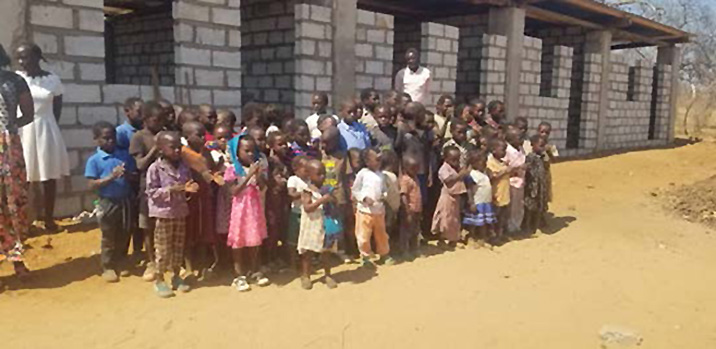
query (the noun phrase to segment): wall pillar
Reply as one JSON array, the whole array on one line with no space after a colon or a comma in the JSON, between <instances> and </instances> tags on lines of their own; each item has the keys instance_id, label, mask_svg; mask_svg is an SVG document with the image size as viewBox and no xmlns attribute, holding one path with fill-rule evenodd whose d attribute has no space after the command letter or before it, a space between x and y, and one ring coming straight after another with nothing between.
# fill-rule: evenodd
<instances>
[{"instance_id":1,"label":"wall pillar","mask_svg":"<svg viewBox=\"0 0 716 349\"><path fill-rule=\"evenodd\" d=\"M671 65L671 73L670 96L669 100L670 106L669 120L668 124L667 139L669 143L674 141L675 133L675 125L677 109L678 88L679 78L679 73L681 62L681 48L675 45L671 46L658 48L657 63L659 65Z\"/></svg>"},{"instance_id":2,"label":"wall pillar","mask_svg":"<svg viewBox=\"0 0 716 349\"><path fill-rule=\"evenodd\" d=\"M519 116L520 77L522 61L526 11L522 8L512 7L507 7L503 8L491 8L489 13L488 30L488 34L495 34L507 37L506 62L505 100L507 119L512 120Z\"/></svg>"},{"instance_id":3,"label":"wall pillar","mask_svg":"<svg viewBox=\"0 0 716 349\"><path fill-rule=\"evenodd\" d=\"M601 55L601 74L598 104L597 127L597 136L596 149L602 149L606 146L607 134L606 130L609 105L609 101L611 62L611 51L612 33L609 31L596 31L587 34L585 46L585 53L590 54L597 54Z\"/></svg>"},{"instance_id":4,"label":"wall pillar","mask_svg":"<svg viewBox=\"0 0 716 349\"><path fill-rule=\"evenodd\" d=\"M357 0L333 0L333 23L338 24L333 26L334 30L333 37L333 106L337 111L342 101L355 97L356 77L356 54L355 50L357 22L358 11L357 6Z\"/></svg>"}]
</instances>

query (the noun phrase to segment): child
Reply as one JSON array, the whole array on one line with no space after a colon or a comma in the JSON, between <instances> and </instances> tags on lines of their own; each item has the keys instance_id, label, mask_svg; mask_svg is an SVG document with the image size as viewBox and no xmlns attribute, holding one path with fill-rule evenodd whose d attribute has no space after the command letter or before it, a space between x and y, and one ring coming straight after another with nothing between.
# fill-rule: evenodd
<instances>
[{"instance_id":1,"label":"child","mask_svg":"<svg viewBox=\"0 0 716 349\"><path fill-rule=\"evenodd\" d=\"M505 111L505 107L503 102L498 100L494 100L489 103L487 107L488 115L485 119L486 124L496 129L500 129L504 121Z\"/></svg>"},{"instance_id":2,"label":"child","mask_svg":"<svg viewBox=\"0 0 716 349\"><path fill-rule=\"evenodd\" d=\"M324 212L330 218L332 218L341 225L340 229L340 233L344 233L344 213L348 211L351 207L346 190L346 179L352 172L346 153L340 150L339 145L340 134L336 127L326 129L321 136L321 161L325 170L325 179L323 183L322 191L331 192L334 198L333 202L324 205ZM345 247L342 238L339 247L339 254L345 262L348 258L345 254ZM355 239L351 237L346 238L349 243L355 244Z\"/></svg>"},{"instance_id":3,"label":"child","mask_svg":"<svg viewBox=\"0 0 716 349\"><path fill-rule=\"evenodd\" d=\"M190 288L179 275L180 270L183 260L186 232L186 218L188 214L188 206L186 200L186 193L197 193L199 185L191 179L191 172L181 160L181 143L179 134L172 132L162 131L157 136L157 145L162 156L147 169L147 176L146 193L148 198L149 216L155 218L156 224L154 235L157 274L155 284L155 291L159 297L166 298L174 296L173 289L183 292L189 292ZM168 287L164 280L164 274L170 270L174 273L171 282L172 288Z\"/></svg>"},{"instance_id":4,"label":"child","mask_svg":"<svg viewBox=\"0 0 716 349\"><path fill-rule=\"evenodd\" d=\"M464 213L463 225L467 226L470 231L471 238L475 240L479 246L483 246L488 236L488 229L497 222L495 216L492 204L492 186L490 182L490 178L485 174L487 163L487 153L482 151L475 150L471 150L468 155L468 161L471 167L470 178L471 179L468 190L468 210Z\"/></svg>"},{"instance_id":5,"label":"child","mask_svg":"<svg viewBox=\"0 0 716 349\"><path fill-rule=\"evenodd\" d=\"M549 202L552 202L553 198L552 184L551 165L559 156L559 153L557 147L549 142L549 138L551 133L552 127L549 122L541 122L538 127L538 133L545 141L545 145L542 159L543 158L545 162L546 176L546 189ZM525 154L529 155L532 151L531 144L525 142Z\"/></svg>"},{"instance_id":6,"label":"child","mask_svg":"<svg viewBox=\"0 0 716 349\"><path fill-rule=\"evenodd\" d=\"M301 156L306 156L315 159L319 157L319 152L312 146L310 132L307 123L302 120L295 120L290 127L291 137L293 141L290 145L292 153L292 157Z\"/></svg>"},{"instance_id":7,"label":"child","mask_svg":"<svg viewBox=\"0 0 716 349\"><path fill-rule=\"evenodd\" d=\"M398 232L398 217L401 201L400 189L397 175L399 172L399 162L397 154L391 150L387 150L381 153L381 165L382 173L385 178L386 188L385 211L386 229L390 238L390 246L400 246L398 242L400 238Z\"/></svg>"},{"instance_id":8,"label":"child","mask_svg":"<svg viewBox=\"0 0 716 349\"><path fill-rule=\"evenodd\" d=\"M446 133L448 130L448 121L452 119L455 111L454 108L454 98L448 94L444 94L439 97L436 106L436 113L434 117L436 125L435 132L436 136L440 139L444 138Z\"/></svg>"},{"instance_id":9,"label":"child","mask_svg":"<svg viewBox=\"0 0 716 349\"><path fill-rule=\"evenodd\" d=\"M264 114L264 106L256 102L248 102L243 106L241 116L242 116L241 123L241 132L244 132L248 127L255 126L260 126L265 128L267 126L265 121ZM267 136L269 134L267 131Z\"/></svg>"},{"instance_id":10,"label":"child","mask_svg":"<svg viewBox=\"0 0 716 349\"><path fill-rule=\"evenodd\" d=\"M217 240L217 248L221 254L222 260L229 256L226 244L229 228L229 221L231 214L232 202L232 198L229 185L218 186L216 193L215 232ZM231 156L228 149L228 143L232 136L233 131L231 130L229 125L223 124L218 124L214 130L215 148L211 150L211 154L216 166L216 175L223 179L226 169L232 166Z\"/></svg>"},{"instance_id":11,"label":"child","mask_svg":"<svg viewBox=\"0 0 716 349\"><path fill-rule=\"evenodd\" d=\"M231 131L233 136L234 132L235 134L235 129L237 118L234 112L230 110L224 109L220 109L222 110L217 111L217 120L216 125L227 125Z\"/></svg>"},{"instance_id":12,"label":"child","mask_svg":"<svg viewBox=\"0 0 716 349\"><path fill-rule=\"evenodd\" d=\"M146 193L146 174L149 166L157 160L160 155L160 151L156 144L156 135L165 128L168 109L163 107L159 104L150 101L143 105L143 128L135 133L130 141L129 154L134 158L139 174L139 189L138 196L139 208L138 227L143 231L145 248L148 262L142 278L149 282L154 281L157 273L156 269L154 251L154 238L155 222L153 218L149 217L148 199Z\"/></svg>"},{"instance_id":13,"label":"child","mask_svg":"<svg viewBox=\"0 0 716 349\"><path fill-rule=\"evenodd\" d=\"M264 179L260 174L261 169L258 160L255 141L249 135L243 135L234 138L228 143L233 162L232 166L226 169L224 177L233 197L227 244L231 248L235 274L238 276L231 283L240 293L251 290L247 276L259 286L266 286L271 282L259 270L259 248L267 235L267 228L261 196L261 190L265 185Z\"/></svg>"},{"instance_id":14,"label":"child","mask_svg":"<svg viewBox=\"0 0 716 349\"><path fill-rule=\"evenodd\" d=\"M283 111L279 105L273 104L269 104L264 107L263 114L265 119L266 135L268 135L273 132L281 130L281 127L285 120L290 119L285 117Z\"/></svg>"},{"instance_id":15,"label":"child","mask_svg":"<svg viewBox=\"0 0 716 349\"><path fill-rule=\"evenodd\" d=\"M422 199L417 177L418 165L418 160L414 157L409 155L404 157L403 162L403 173L400 178L400 185L401 203L399 219L401 223L399 245L403 256L403 260L410 261L417 257L418 249L418 237L421 229L422 213Z\"/></svg>"},{"instance_id":16,"label":"child","mask_svg":"<svg viewBox=\"0 0 716 349\"><path fill-rule=\"evenodd\" d=\"M343 103L339 114L342 120L338 125L341 137L340 141L341 149L345 151L354 148L361 150L365 149L371 146L370 135L365 126L358 121L362 115L362 110L359 103L351 100Z\"/></svg>"},{"instance_id":17,"label":"child","mask_svg":"<svg viewBox=\"0 0 716 349\"><path fill-rule=\"evenodd\" d=\"M469 141L467 135L468 127L467 123L461 119L454 119L450 124L450 129L452 138L443 144L443 149L450 147L455 147L461 152L460 163L461 168L468 166L468 152L477 148L475 144L474 139Z\"/></svg>"},{"instance_id":18,"label":"child","mask_svg":"<svg viewBox=\"0 0 716 349\"><path fill-rule=\"evenodd\" d=\"M524 215L524 205L523 201L524 195L524 173L525 155L522 146L521 131L514 127L509 127L506 133L505 139L507 143L506 155L504 159L506 164L514 170L509 180L510 184L510 217L508 223L508 233L514 234L520 232Z\"/></svg>"},{"instance_id":19,"label":"child","mask_svg":"<svg viewBox=\"0 0 716 349\"><path fill-rule=\"evenodd\" d=\"M302 206L300 232L297 248L301 258L302 269L301 286L308 291L313 287L310 279L312 258L314 253L320 253L325 275L324 279L327 287L332 290L337 287L337 282L331 277L330 260L330 253L337 251L337 237L341 235L334 230L330 231L324 213L324 206L335 199L331 193L322 194L320 189L326 176L326 169L319 160L311 159L306 165L309 181L301 194Z\"/></svg>"},{"instance_id":20,"label":"child","mask_svg":"<svg viewBox=\"0 0 716 349\"><path fill-rule=\"evenodd\" d=\"M128 151L132 137L142 126L143 121L142 114L142 109L144 102L139 98L133 97L127 99L124 104L124 112L127 119L124 123L116 127L117 139L116 147L121 150Z\"/></svg>"},{"instance_id":21,"label":"child","mask_svg":"<svg viewBox=\"0 0 716 349\"><path fill-rule=\"evenodd\" d=\"M529 124L527 118L523 117L517 117L514 122L512 126L518 130L519 131L519 135L524 147L524 144L530 143L530 141L527 137L527 135Z\"/></svg>"},{"instance_id":22,"label":"child","mask_svg":"<svg viewBox=\"0 0 716 349\"><path fill-rule=\"evenodd\" d=\"M491 153L488 157L487 164L488 172L493 190L493 201L495 206L497 217L497 224L495 228L495 238L502 239L504 230L506 230L509 217L510 193L510 184L509 179L513 171L502 159L505 157L507 145L505 141L495 137L491 142L489 147Z\"/></svg>"},{"instance_id":23,"label":"child","mask_svg":"<svg viewBox=\"0 0 716 349\"><path fill-rule=\"evenodd\" d=\"M272 158L281 162L291 171L291 160L289 154L289 149L286 135L281 131L270 133L270 135L267 138L267 145L270 150L269 155L269 162Z\"/></svg>"},{"instance_id":24,"label":"child","mask_svg":"<svg viewBox=\"0 0 716 349\"><path fill-rule=\"evenodd\" d=\"M214 107L208 104L201 104L198 109L198 117L200 122L204 125L206 130L205 137L208 141L212 141L214 128L217 123L218 117L216 110Z\"/></svg>"},{"instance_id":25,"label":"child","mask_svg":"<svg viewBox=\"0 0 716 349\"><path fill-rule=\"evenodd\" d=\"M386 105L380 105L375 108L374 113L378 126L370 130L373 145L382 151L388 150L393 151L395 148L395 143L397 135L397 130L394 125L395 121L390 112L390 107Z\"/></svg>"},{"instance_id":26,"label":"child","mask_svg":"<svg viewBox=\"0 0 716 349\"><path fill-rule=\"evenodd\" d=\"M265 261L268 263L269 268L277 268L278 256L278 243L287 228L290 211L290 202L287 191L287 184L289 176L289 170L279 158L271 156L268 161L269 171L267 181L267 188L265 196L265 211L268 237L264 244ZM274 132L268 137L270 138L279 132Z\"/></svg>"},{"instance_id":27,"label":"child","mask_svg":"<svg viewBox=\"0 0 716 349\"><path fill-rule=\"evenodd\" d=\"M187 278L194 279L194 270L199 270L201 278L208 278L212 276L218 261L218 255L215 220L215 206L216 202L214 192L213 182L206 182L200 173L192 170L192 179L197 182L199 188L197 193L188 200L189 210L189 215L187 219L187 229L185 263ZM213 173L218 168L209 150L205 148L206 140L204 136L207 131L202 123L192 121L184 124L182 131L190 149L202 155L208 167ZM207 249L211 250L213 258L211 262L207 261Z\"/></svg>"},{"instance_id":28,"label":"child","mask_svg":"<svg viewBox=\"0 0 716 349\"><path fill-rule=\"evenodd\" d=\"M180 113L176 111L182 107L173 105L172 103L165 99L159 99L156 103L162 108L165 116L165 126L167 130L178 131L177 126L177 115Z\"/></svg>"},{"instance_id":29,"label":"child","mask_svg":"<svg viewBox=\"0 0 716 349\"><path fill-rule=\"evenodd\" d=\"M310 133L312 139L320 138L321 132L319 129L320 121L320 117L326 116L334 119L337 124L338 119L336 116L328 114L328 110L327 109L329 101L328 95L324 92L317 92L312 95L311 100L311 105L313 113L309 116L305 120L309 128Z\"/></svg>"},{"instance_id":30,"label":"child","mask_svg":"<svg viewBox=\"0 0 716 349\"><path fill-rule=\"evenodd\" d=\"M465 194L467 191L464 179L470 174L470 168L460 168L460 151L455 147L446 147L443 153L444 162L438 173L439 179L443 185L433 218L431 231L435 234L440 234L441 241L447 240L449 248L454 248L460 239L461 228L460 219L460 195Z\"/></svg>"},{"instance_id":31,"label":"child","mask_svg":"<svg viewBox=\"0 0 716 349\"><path fill-rule=\"evenodd\" d=\"M89 181L89 186L92 190L96 190L99 197L98 210L98 222L102 233L101 248L102 278L107 282L115 282L120 281L115 270L120 270L121 276L129 276L126 260L127 251L131 232L135 228L134 215L135 211L133 190L130 185L129 180L136 179L136 167L134 161L127 152L116 147L116 131L113 125L107 122L101 121L94 125L93 132L98 148L95 154L88 159L85 170L85 176Z\"/></svg>"},{"instance_id":32,"label":"child","mask_svg":"<svg viewBox=\"0 0 716 349\"><path fill-rule=\"evenodd\" d=\"M545 163L543 157L546 144L545 139L538 134L531 137L531 143L533 152L528 155L526 160L527 170L525 180L525 193L524 197L525 213L525 227L530 235L535 233L548 208L547 173Z\"/></svg>"},{"instance_id":33,"label":"child","mask_svg":"<svg viewBox=\"0 0 716 349\"><path fill-rule=\"evenodd\" d=\"M307 186L308 177L306 165L309 159L304 156L297 156L292 161L292 167L294 175L289 178L286 185L289 198L292 200L290 213L284 242L288 249L292 266L297 267L295 253L299 235L302 207L301 195Z\"/></svg>"},{"instance_id":34,"label":"child","mask_svg":"<svg viewBox=\"0 0 716 349\"><path fill-rule=\"evenodd\" d=\"M371 131L373 129L378 127L378 124L375 117L374 118L375 109L380 103L380 96L376 90L372 88L368 88L361 91L360 97L363 108L363 114L360 120L367 130Z\"/></svg>"},{"instance_id":35,"label":"child","mask_svg":"<svg viewBox=\"0 0 716 349\"><path fill-rule=\"evenodd\" d=\"M385 222L385 206L383 202L387 191L384 174L380 171L381 164L379 152L369 147L360 154L365 166L357 175L352 188L353 196L357 204L355 223L355 233L359 250L363 258L363 266L372 266L370 258L373 254L371 246L371 237L375 238L376 251L380 256L380 262L390 265L396 262L388 255L390 251Z\"/></svg>"}]
</instances>

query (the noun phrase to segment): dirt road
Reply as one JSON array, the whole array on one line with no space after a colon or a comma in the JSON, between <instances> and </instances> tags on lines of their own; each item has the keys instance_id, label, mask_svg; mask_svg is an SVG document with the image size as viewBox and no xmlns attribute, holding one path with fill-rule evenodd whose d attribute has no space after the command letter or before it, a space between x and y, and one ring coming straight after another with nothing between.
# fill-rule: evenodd
<instances>
[{"instance_id":1,"label":"dirt road","mask_svg":"<svg viewBox=\"0 0 716 349\"><path fill-rule=\"evenodd\" d=\"M5 348L229 348L571 348L599 348L599 328L608 324L630 327L644 336L643 348L716 348L716 232L666 213L651 193L660 188L691 183L716 173L716 144L703 143L674 149L637 152L591 160L575 161L554 165L556 218L550 222L551 234L510 243L493 251L469 249L435 255L409 264L380 268L375 275L352 267L340 267L336 278L341 282L338 289L329 291L320 283L310 292L301 290L298 282L276 277L276 285L242 294L225 285L203 287L169 300L157 299L149 285L135 276L112 286L102 282L97 274L98 231L66 233L52 237L53 250L42 249L46 236L30 240L29 262L36 279L21 287L9 277L0 278L12 288L0 294L0 340ZM10 273L6 263L0 276Z\"/></svg>"}]
</instances>

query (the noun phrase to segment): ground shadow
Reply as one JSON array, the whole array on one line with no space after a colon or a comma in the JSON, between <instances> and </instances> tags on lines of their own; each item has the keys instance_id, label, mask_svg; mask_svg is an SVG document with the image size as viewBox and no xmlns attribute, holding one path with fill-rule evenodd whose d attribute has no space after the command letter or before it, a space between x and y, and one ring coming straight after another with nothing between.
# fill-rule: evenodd
<instances>
[{"instance_id":1,"label":"ground shadow","mask_svg":"<svg viewBox=\"0 0 716 349\"><path fill-rule=\"evenodd\" d=\"M0 283L6 286L8 290L33 289L50 289L63 287L72 283L85 280L100 273L100 255L92 255L94 256L76 258L61 264L54 265L44 269L32 270L29 276L21 280L15 276L11 276L0 278Z\"/></svg>"},{"instance_id":2,"label":"ground shadow","mask_svg":"<svg viewBox=\"0 0 716 349\"><path fill-rule=\"evenodd\" d=\"M564 216L558 217L551 213L548 213L546 220L546 226L540 229L542 233L549 235L556 234L569 226L572 222L576 221L576 217L572 216Z\"/></svg>"},{"instance_id":3,"label":"ground shadow","mask_svg":"<svg viewBox=\"0 0 716 349\"><path fill-rule=\"evenodd\" d=\"M567 156L563 156L555 159L555 162L563 162L583 160L589 160L602 158L629 153L653 150L660 150L681 148L682 147L695 144L702 142L702 139L698 138L677 138L672 142L665 145L627 148L608 150L599 150L589 154L583 155Z\"/></svg>"},{"instance_id":4,"label":"ground shadow","mask_svg":"<svg viewBox=\"0 0 716 349\"><path fill-rule=\"evenodd\" d=\"M378 275L377 270L380 267L372 266L368 267L364 266L359 266L348 270L342 270L333 274L333 278L339 283L349 283L358 284L366 282L372 279Z\"/></svg>"}]
</instances>

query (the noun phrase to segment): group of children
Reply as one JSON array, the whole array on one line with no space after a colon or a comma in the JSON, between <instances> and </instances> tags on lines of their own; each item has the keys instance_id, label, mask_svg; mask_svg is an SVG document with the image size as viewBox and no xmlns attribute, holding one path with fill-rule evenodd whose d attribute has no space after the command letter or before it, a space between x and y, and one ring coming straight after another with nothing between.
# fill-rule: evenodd
<instances>
[{"instance_id":1,"label":"group of children","mask_svg":"<svg viewBox=\"0 0 716 349\"><path fill-rule=\"evenodd\" d=\"M537 134L527 139L527 119L519 118L509 125L504 121L504 104L473 99L456 107L452 96L441 96L434 114L419 103L410 101L410 96L392 90L382 98L374 89L362 90L359 100L348 100L340 106L338 116L328 113L328 96L319 92L312 97L313 114L304 119L297 119L273 105L266 106L252 102L243 106L241 125L231 111L216 111L209 104L190 109L163 101L146 103L133 97L125 103L126 122L118 127L99 121L93 129L98 149L87 162L85 174L100 198L97 209L102 238L102 276L109 283L129 274L128 246L132 238L135 252L146 249L145 280L152 281L159 297L172 297L175 291L188 292L196 282L214 277L218 266L231 261L235 277L231 285L241 292L271 283L265 274L291 266L300 270L302 288L312 289L312 266L319 263L325 271L323 280L328 288L338 287L330 269L335 255L348 264L357 260L366 267L412 260L420 255L420 241L437 240L440 246L450 250L460 243L479 245L502 243L521 231L532 233L543 223L551 195L550 162L559 154L549 142L550 124L540 123ZM170 283L163 277L172 272Z\"/></svg>"}]
</instances>

